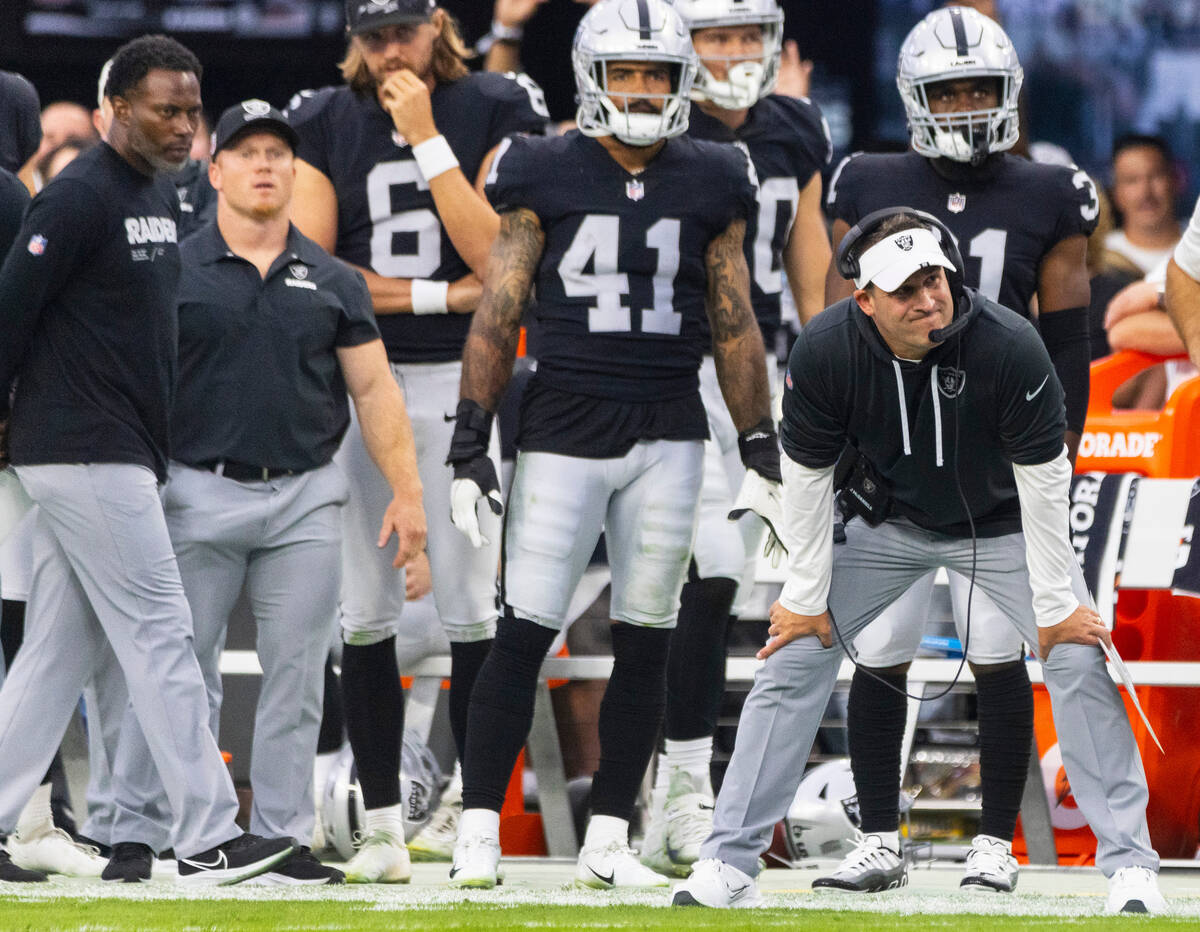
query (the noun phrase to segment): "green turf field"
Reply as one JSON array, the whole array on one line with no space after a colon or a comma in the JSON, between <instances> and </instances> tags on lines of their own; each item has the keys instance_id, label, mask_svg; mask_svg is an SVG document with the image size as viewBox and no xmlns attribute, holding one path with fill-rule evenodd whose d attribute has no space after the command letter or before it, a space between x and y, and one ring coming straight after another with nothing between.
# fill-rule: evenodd
<instances>
[{"instance_id":1,"label":"green turf field","mask_svg":"<svg viewBox=\"0 0 1200 932\"><path fill-rule=\"evenodd\" d=\"M559 929L716 930L869 930L876 932L952 929L956 932L1028 929L1107 929L1196 928L1196 918L1022 916L932 915L896 915L825 910L769 909L727 912L616 905L601 907L546 905L494 906L476 903L420 908L391 909L365 902L216 900L212 901L131 901L106 898L32 901L0 898L0 928L7 932L29 930L86 930L90 932L161 930L173 932L249 930L389 930Z\"/></svg>"}]
</instances>

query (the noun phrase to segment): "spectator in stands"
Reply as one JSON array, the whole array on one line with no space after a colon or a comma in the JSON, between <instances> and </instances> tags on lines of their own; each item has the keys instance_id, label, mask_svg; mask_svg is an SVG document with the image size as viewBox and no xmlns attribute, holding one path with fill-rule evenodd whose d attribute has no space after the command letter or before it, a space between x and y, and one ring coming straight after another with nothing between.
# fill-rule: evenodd
<instances>
[{"instance_id":1,"label":"spectator in stands","mask_svg":"<svg viewBox=\"0 0 1200 932\"><path fill-rule=\"evenodd\" d=\"M1106 247L1127 257L1145 274L1169 256L1180 236L1180 226L1175 207L1175 200L1179 192L1179 183L1170 149L1162 137L1130 134L1118 137L1113 148L1111 199L1119 217L1119 228L1107 235Z\"/></svg>"}]
</instances>

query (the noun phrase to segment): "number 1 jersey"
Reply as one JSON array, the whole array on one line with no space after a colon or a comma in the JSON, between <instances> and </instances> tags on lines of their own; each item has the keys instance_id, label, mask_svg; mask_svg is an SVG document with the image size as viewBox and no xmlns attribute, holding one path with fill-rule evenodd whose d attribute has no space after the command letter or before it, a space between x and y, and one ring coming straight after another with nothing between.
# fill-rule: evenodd
<instances>
[{"instance_id":1,"label":"number 1 jersey","mask_svg":"<svg viewBox=\"0 0 1200 932\"><path fill-rule=\"evenodd\" d=\"M698 390L701 321L706 318L707 247L736 220L745 220L757 211L756 189L746 153L735 147L680 137L670 140L642 172L634 176L621 167L598 141L576 131L557 138L512 137L501 149L488 180L488 197L498 211L526 208L538 216L546 241L536 273L536 320L539 330L538 367L523 404L518 443L521 447L591 457L617 456L643 439L703 439L708 433Z\"/></svg>"}]
</instances>

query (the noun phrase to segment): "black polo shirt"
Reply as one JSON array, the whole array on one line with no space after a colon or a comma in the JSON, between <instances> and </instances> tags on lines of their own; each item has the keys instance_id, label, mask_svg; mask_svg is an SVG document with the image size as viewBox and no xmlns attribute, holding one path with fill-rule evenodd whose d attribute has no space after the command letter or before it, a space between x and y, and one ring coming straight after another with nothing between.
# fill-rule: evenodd
<instances>
[{"instance_id":1,"label":"black polo shirt","mask_svg":"<svg viewBox=\"0 0 1200 932\"><path fill-rule=\"evenodd\" d=\"M251 262L231 253L214 220L198 230L180 248L182 270L179 293L179 381L171 421L173 458L195 466L223 459L276 469L309 470L329 463L349 423L346 388L335 349L360 345L379 338L366 285L361 274L330 256L292 226L285 251L273 262L264 280Z\"/></svg>"},{"instance_id":2,"label":"black polo shirt","mask_svg":"<svg viewBox=\"0 0 1200 932\"><path fill-rule=\"evenodd\" d=\"M63 463L133 463L153 469L160 480L166 477L169 414L175 374L178 196L164 176L143 176L106 143L81 154L34 198L0 272L0 415L7 407L9 386L18 380L9 429L10 459L16 465Z\"/></svg>"}]
</instances>

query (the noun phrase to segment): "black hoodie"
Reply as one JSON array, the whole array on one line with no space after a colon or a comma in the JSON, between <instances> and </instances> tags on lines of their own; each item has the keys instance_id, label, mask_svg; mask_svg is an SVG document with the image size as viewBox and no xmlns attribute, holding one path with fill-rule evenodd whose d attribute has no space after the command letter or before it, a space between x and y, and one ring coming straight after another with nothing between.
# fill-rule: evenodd
<instances>
[{"instance_id":1,"label":"black hoodie","mask_svg":"<svg viewBox=\"0 0 1200 932\"><path fill-rule=\"evenodd\" d=\"M1019 504L1011 464L1034 465L1049 462L1062 453L1065 422L1063 392L1040 337L1028 321L968 288L965 327L915 363L896 358L872 322L850 297L826 309L803 330L791 353L785 384L781 437L785 454L806 467L820 469L833 466L848 443L868 459L890 486L893 516L904 516L923 528L955 537L970 537L970 527L957 489L960 484L979 537L992 537L1021 531Z\"/></svg>"}]
</instances>

